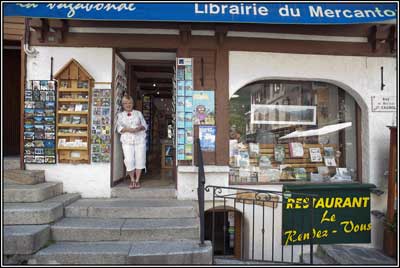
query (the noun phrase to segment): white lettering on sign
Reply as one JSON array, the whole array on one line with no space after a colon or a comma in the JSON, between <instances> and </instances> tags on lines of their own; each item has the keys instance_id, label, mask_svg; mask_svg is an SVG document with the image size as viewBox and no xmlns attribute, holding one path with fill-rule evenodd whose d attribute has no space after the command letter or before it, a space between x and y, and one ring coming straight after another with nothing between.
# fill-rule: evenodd
<instances>
[{"instance_id":1,"label":"white lettering on sign","mask_svg":"<svg viewBox=\"0 0 400 268\"><path fill-rule=\"evenodd\" d=\"M343 17L348 18L357 17L355 18L384 17L386 16L391 17L395 17L396 15L395 11L389 10L383 10L383 11L377 7L375 9L365 10L351 10L343 9L345 10L339 9L324 9L323 7L319 6L309 6L309 10L311 18L312 17L322 17L335 18L339 18Z\"/></svg>"},{"instance_id":2,"label":"white lettering on sign","mask_svg":"<svg viewBox=\"0 0 400 268\"><path fill-rule=\"evenodd\" d=\"M372 107L372 112L394 112L398 109L397 108L396 96L373 96L371 97Z\"/></svg>"},{"instance_id":3,"label":"white lettering on sign","mask_svg":"<svg viewBox=\"0 0 400 268\"><path fill-rule=\"evenodd\" d=\"M258 6L255 3L246 5L242 3L240 5L236 4L201 4L195 3L195 14L208 14L215 15L219 14L240 15L253 15L258 16L256 15L267 16L268 14L268 8L264 6Z\"/></svg>"},{"instance_id":4,"label":"white lettering on sign","mask_svg":"<svg viewBox=\"0 0 400 268\"><path fill-rule=\"evenodd\" d=\"M57 9L68 9L69 11L67 15L67 17L71 18L71 17L75 16L77 10L86 10L84 11L89 12L93 9L98 11L103 10L107 11L114 10L118 11L119 12L124 10L133 11L136 9L135 4L109 4L111 3L105 4L98 3L94 4L86 3L85 4L79 3L75 4L71 3L67 4L48 4L47 6L50 10Z\"/></svg>"}]
</instances>

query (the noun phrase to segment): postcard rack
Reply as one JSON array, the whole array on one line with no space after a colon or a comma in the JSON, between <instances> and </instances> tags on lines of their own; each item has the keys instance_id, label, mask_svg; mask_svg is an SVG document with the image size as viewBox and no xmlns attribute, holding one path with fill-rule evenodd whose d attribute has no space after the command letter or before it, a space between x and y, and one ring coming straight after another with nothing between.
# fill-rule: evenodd
<instances>
[{"instance_id":1,"label":"postcard rack","mask_svg":"<svg viewBox=\"0 0 400 268\"><path fill-rule=\"evenodd\" d=\"M59 88L57 94L58 105L57 116L57 150L59 163L90 163L90 123L91 91L94 85L94 79L76 60L71 59L55 76L59 83Z\"/></svg>"}]
</instances>

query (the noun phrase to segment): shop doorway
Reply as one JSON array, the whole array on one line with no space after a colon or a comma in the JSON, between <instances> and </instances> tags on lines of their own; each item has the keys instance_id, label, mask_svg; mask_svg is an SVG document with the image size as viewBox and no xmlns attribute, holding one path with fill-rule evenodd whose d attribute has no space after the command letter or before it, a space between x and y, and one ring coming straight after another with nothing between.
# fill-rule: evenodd
<instances>
[{"instance_id":1,"label":"shop doorway","mask_svg":"<svg viewBox=\"0 0 400 268\"><path fill-rule=\"evenodd\" d=\"M3 83L3 136L3 152L5 157L18 161L18 165L19 167L20 145L20 127L21 89L21 51L20 42L5 41L3 49L3 66L8 66L2 70L4 70L3 75L4 78Z\"/></svg>"},{"instance_id":2,"label":"shop doorway","mask_svg":"<svg viewBox=\"0 0 400 268\"><path fill-rule=\"evenodd\" d=\"M174 70L176 53L168 52L128 52L120 51L119 54L124 59L126 64L127 86L127 93L134 98L135 109L141 111L148 125L146 151L146 172L142 171L141 182L142 187L176 187L175 175L176 171L175 162L175 151L173 147L173 130L175 127L173 119L173 90ZM123 183L127 184L129 179L126 175Z\"/></svg>"}]
</instances>

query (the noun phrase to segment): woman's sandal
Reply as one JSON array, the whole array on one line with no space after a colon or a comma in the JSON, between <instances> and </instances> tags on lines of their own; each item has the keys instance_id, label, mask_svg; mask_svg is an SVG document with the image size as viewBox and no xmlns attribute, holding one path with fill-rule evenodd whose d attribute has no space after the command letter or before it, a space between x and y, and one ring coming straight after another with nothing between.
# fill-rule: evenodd
<instances>
[{"instance_id":1,"label":"woman's sandal","mask_svg":"<svg viewBox=\"0 0 400 268\"><path fill-rule=\"evenodd\" d=\"M136 183L135 182L131 182L129 185L129 189L135 189L136 187Z\"/></svg>"},{"instance_id":2,"label":"woman's sandal","mask_svg":"<svg viewBox=\"0 0 400 268\"><path fill-rule=\"evenodd\" d=\"M135 189L137 189L141 188L141 186L140 182L135 182L134 186L135 184Z\"/></svg>"}]
</instances>

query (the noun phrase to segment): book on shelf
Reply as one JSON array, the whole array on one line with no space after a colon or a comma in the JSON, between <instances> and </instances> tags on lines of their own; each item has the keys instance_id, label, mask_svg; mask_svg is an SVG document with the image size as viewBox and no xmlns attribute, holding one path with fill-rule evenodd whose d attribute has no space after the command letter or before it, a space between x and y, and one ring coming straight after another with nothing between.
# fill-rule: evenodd
<instances>
[{"instance_id":1,"label":"book on shelf","mask_svg":"<svg viewBox=\"0 0 400 268\"><path fill-rule=\"evenodd\" d=\"M61 116L60 119L60 123L63 124L71 124L71 117L69 116Z\"/></svg>"},{"instance_id":2,"label":"book on shelf","mask_svg":"<svg viewBox=\"0 0 400 268\"><path fill-rule=\"evenodd\" d=\"M240 167L249 167L250 165L249 153L246 151L240 151L239 154L240 155L239 164Z\"/></svg>"},{"instance_id":3,"label":"book on shelf","mask_svg":"<svg viewBox=\"0 0 400 268\"><path fill-rule=\"evenodd\" d=\"M75 107L75 111L77 112L81 112L83 107L83 105L81 104L76 104Z\"/></svg>"},{"instance_id":4,"label":"book on shelf","mask_svg":"<svg viewBox=\"0 0 400 268\"><path fill-rule=\"evenodd\" d=\"M325 165L329 167L329 166L334 167L336 166L336 162L335 157L331 156L325 156L324 159Z\"/></svg>"},{"instance_id":5,"label":"book on shelf","mask_svg":"<svg viewBox=\"0 0 400 268\"><path fill-rule=\"evenodd\" d=\"M276 144L274 149L274 153L275 161L279 162L283 162L285 158L285 146L282 144Z\"/></svg>"},{"instance_id":6,"label":"book on shelf","mask_svg":"<svg viewBox=\"0 0 400 268\"><path fill-rule=\"evenodd\" d=\"M324 178L329 178L330 176L330 172L328 167L326 166L319 166L317 167L318 173L319 174Z\"/></svg>"},{"instance_id":7,"label":"book on shelf","mask_svg":"<svg viewBox=\"0 0 400 268\"><path fill-rule=\"evenodd\" d=\"M250 157L258 157L259 153L259 143L249 143L249 151Z\"/></svg>"},{"instance_id":8,"label":"book on shelf","mask_svg":"<svg viewBox=\"0 0 400 268\"><path fill-rule=\"evenodd\" d=\"M259 165L260 169L267 169L272 167L270 158L268 156L264 155L260 157L259 161Z\"/></svg>"},{"instance_id":9,"label":"book on shelf","mask_svg":"<svg viewBox=\"0 0 400 268\"><path fill-rule=\"evenodd\" d=\"M297 180L307 180L307 173L305 168L294 168L293 171L294 176L296 179Z\"/></svg>"},{"instance_id":10,"label":"book on shelf","mask_svg":"<svg viewBox=\"0 0 400 268\"><path fill-rule=\"evenodd\" d=\"M81 117L80 120L80 124L87 124L87 120L86 117Z\"/></svg>"},{"instance_id":11,"label":"book on shelf","mask_svg":"<svg viewBox=\"0 0 400 268\"><path fill-rule=\"evenodd\" d=\"M73 116L72 119L72 124L80 124L81 122L81 117L77 116Z\"/></svg>"},{"instance_id":12,"label":"book on shelf","mask_svg":"<svg viewBox=\"0 0 400 268\"><path fill-rule=\"evenodd\" d=\"M324 156L333 157L335 156L335 152L333 147L324 147Z\"/></svg>"},{"instance_id":13,"label":"book on shelf","mask_svg":"<svg viewBox=\"0 0 400 268\"><path fill-rule=\"evenodd\" d=\"M293 157L303 157L304 153L303 146L301 143L295 142L293 143L289 143L289 148L290 156Z\"/></svg>"},{"instance_id":14,"label":"book on shelf","mask_svg":"<svg viewBox=\"0 0 400 268\"><path fill-rule=\"evenodd\" d=\"M322 157L321 153L320 148L309 148L310 157L310 161L313 162L322 162Z\"/></svg>"},{"instance_id":15,"label":"book on shelf","mask_svg":"<svg viewBox=\"0 0 400 268\"><path fill-rule=\"evenodd\" d=\"M346 168L336 168L336 173L335 177L339 178L337 179L348 180L352 180L352 177L350 171Z\"/></svg>"}]
</instances>

